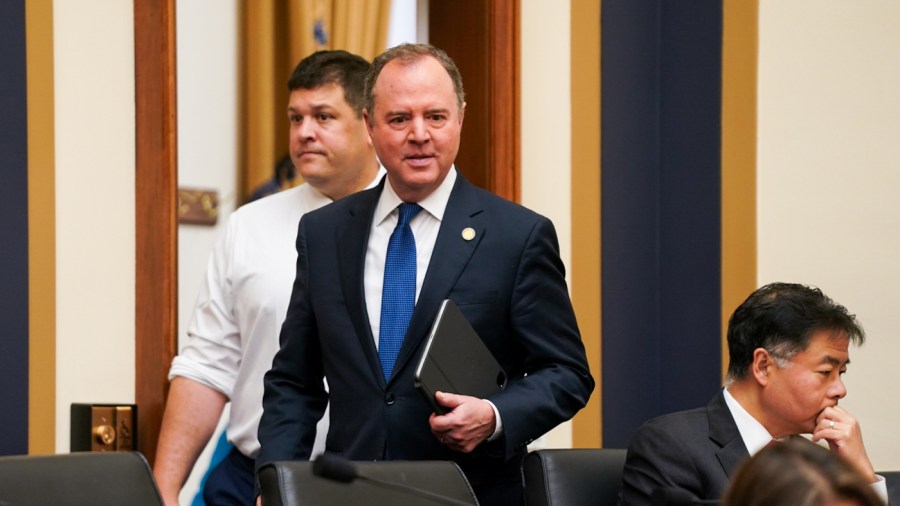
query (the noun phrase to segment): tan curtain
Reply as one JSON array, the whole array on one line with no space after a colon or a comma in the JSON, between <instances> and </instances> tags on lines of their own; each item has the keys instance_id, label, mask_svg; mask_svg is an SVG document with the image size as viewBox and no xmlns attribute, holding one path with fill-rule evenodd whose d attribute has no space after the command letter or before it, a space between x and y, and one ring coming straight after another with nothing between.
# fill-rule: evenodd
<instances>
[{"instance_id":1,"label":"tan curtain","mask_svg":"<svg viewBox=\"0 0 900 506\"><path fill-rule=\"evenodd\" d=\"M244 0L242 4L241 29L241 61L239 78L240 94L243 103L240 138L242 166L240 170L242 201L259 185L271 179L275 165L288 151L288 124L285 110L288 98L288 94L285 83L299 60L319 49L343 49L362 56L370 60L385 48L389 20L390 0Z\"/></svg>"}]
</instances>

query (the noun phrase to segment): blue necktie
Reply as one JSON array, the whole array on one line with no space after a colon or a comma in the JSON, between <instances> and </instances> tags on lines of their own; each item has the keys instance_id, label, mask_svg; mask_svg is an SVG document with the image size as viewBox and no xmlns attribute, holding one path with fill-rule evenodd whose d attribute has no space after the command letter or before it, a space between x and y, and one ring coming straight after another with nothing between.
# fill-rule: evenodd
<instances>
[{"instance_id":1,"label":"blue necktie","mask_svg":"<svg viewBox=\"0 0 900 506\"><path fill-rule=\"evenodd\" d=\"M409 224L412 219L422 208L417 204L402 203L399 207L399 217L398 222L389 240L385 263L378 350L384 376L386 381L390 379L394 365L412 315L415 303L416 277L416 252L415 239Z\"/></svg>"}]
</instances>

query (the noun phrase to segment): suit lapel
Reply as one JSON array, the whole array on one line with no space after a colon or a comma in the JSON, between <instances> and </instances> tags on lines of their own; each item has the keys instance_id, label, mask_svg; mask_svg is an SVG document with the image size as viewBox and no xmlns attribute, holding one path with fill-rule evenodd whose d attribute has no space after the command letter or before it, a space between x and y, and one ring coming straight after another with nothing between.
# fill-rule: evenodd
<instances>
[{"instance_id":1,"label":"suit lapel","mask_svg":"<svg viewBox=\"0 0 900 506\"><path fill-rule=\"evenodd\" d=\"M721 391L710 402L707 407L709 422L710 439L720 447L716 452L718 460L724 471L726 476L730 477L742 461L749 457L749 453L741 437L737 426L725 401L724 395Z\"/></svg>"},{"instance_id":2,"label":"suit lapel","mask_svg":"<svg viewBox=\"0 0 900 506\"><path fill-rule=\"evenodd\" d=\"M448 295L479 244L486 228L478 216L483 211L474 186L458 175L441 224L427 272L405 338L394 367L395 375L410 360L429 331L441 303ZM463 237L463 231L470 227L475 233L474 238L467 240Z\"/></svg>"},{"instance_id":3,"label":"suit lapel","mask_svg":"<svg viewBox=\"0 0 900 506\"><path fill-rule=\"evenodd\" d=\"M369 234L374 213L384 182L383 178L381 183L374 189L364 192L348 209L347 219L337 232L338 262L342 289L353 325L372 372L379 382L384 386L384 380L369 320L365 298L364 269Z\"/></svg>"}]
</instances>

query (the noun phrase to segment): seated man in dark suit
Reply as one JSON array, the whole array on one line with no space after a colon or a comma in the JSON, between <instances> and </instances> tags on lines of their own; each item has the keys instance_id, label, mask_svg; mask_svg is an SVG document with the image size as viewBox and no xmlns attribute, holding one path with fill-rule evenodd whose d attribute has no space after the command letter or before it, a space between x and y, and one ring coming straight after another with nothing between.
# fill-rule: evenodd
<instances>
[{"instance_id":1,"label":"seated man in dark suit","mask_svg":"<svg viewBox=\"0 0 900 506\"><path fill-rule=\"evenodd\" d=\"M701 500L720 499L739 464L774 440L801 434L811 434L813 441L826 441L831 450L855 467L886 501L887 495L884 479L876 475L866 452L857 419L837 404L847 393L841 378L849 362L849 342L862 345L865 333L852 315L817 289L797 284L775 283L760 288L738 307L730 318L727 337L730 359L726 387L714 397L706 407L662 416L649 421L638 429L629 447L619 498L619 505L651 505L651 496L672 491L686 492Z\"/></svg>"}]
</instances>

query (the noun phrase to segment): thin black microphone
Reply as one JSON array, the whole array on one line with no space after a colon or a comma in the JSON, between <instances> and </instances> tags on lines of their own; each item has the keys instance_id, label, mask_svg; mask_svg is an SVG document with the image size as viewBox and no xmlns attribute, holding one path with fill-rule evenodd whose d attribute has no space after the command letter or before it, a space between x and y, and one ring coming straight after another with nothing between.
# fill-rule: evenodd
<instances>
[{"instance_id":1,"label":"thin black microphone","mask_svg":"<svg viewBox=\"0 0 900 506\"><path fill-rule=\"evenodd\" d=\"M349 483L357 479L377 486L428 499L440 503L459 506L472 506L472 503L462 501L433 493L429 491L403 484L388 482L366 476L358 472L354 463L347 459L331 454L323 453L314 459L312 467L313 474L320 477L342 483Z\"/></svg>"},{"instance_id":2,"label":"thin black microphone","mask_svg":"<svg viewBox=\"0 0 900 506\"><path fill-rule=\"evenodd\" d=\"M697 498L690 492L681 488L675 487L660 487L655 490L651 496L651 504L655 506L685 506L708 505L715 505L719 504L719 500L702 500Z\"/></svg>"}]
</instances>

